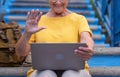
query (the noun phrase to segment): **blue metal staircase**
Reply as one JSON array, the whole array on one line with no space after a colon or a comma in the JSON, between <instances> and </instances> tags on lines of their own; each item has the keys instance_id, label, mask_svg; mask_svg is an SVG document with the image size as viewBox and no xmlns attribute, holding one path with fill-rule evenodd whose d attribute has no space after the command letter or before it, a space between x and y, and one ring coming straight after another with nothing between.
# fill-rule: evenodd
<instances>
[{"instance_id":1,"label":"blue metal staircase","mask_svg":"<svg viewBox=\"0 0 120 77\"><path fill-rule=\"evenodd\" d=\"M119 46L120 48L120 24L119 20L120 14L120 7L119 9L120 5L120 1L119 3L120 0L92 0L93 4L95 8L98 13L99 16L101 20L103 25L105 28L107 32L107 36L109 41L111 42L111 46L118 47Z\"/></svg>"},{"instance_id":2,"label":"blue metal staircase","mask_svg":"<svg viewBox=\"0 0 120 77\"><path fill-rule=\"evenodd\" d=\"M102 29L100 25L98 23L98 18L95 17L95 13L93 9L92 10L92 6L89 2L89 0L69 0L71 1L68 6L69 9L79 14L85 15L89 23L91 29L93 33L93 37L95 42L95 46L99 46L104 46L105 47L104 48L98 48L96 47L95 49L95 53L93 57L88 61L89 67L90 65L90 71L92 75L93 73L93 77L120 77L119 68L120 70L120 51L119 53L120 48L113 48L108 46L110 45L109 44L105 44L105 42L104 42L106 38L104 34L101 33ZM29 10L38 8L45 13L48 11L49 7L48 8L48 3L44 0L6 0L9 1L5 4L6 14L4 17L4 19L6 22L10 22L10 21L14 20L22 27L24 27L25 23L25 22L27 11L31 11ZM29 69L26 67L11 67L6 68L2 67L3 71L7 71L9 72L0 72L1 73L0 77L26 77L26 71ZM101 0L97 0L95 1L99 1ZM108 47L109 48L105 48L106 47ZM108 1L110 0L106 0ZM0 70L1 71L1 68ZM117 73L119 74L116 74ZM9 75L6 75L7 74Z\"/></svg>"},{"instance_id":3,"label":"blue metal staircase","mask_svg":"<svg viewBox=\"0 0 120 77\"><path fill-rule=\"evenodd\" d=\"M8 6L6 8L6 15L4 16L4 20L7 22L13 21L13 20L17 22L21 27L24 27L25 23L26 16L27 12L31 10L31 9L35 9L39 8L43 13L46 13L48 11L49 7L49 5L47 1L37 0L10 0L7 4ZM109 47L109 44L105 44L105 35L101 33L101 29L102 30L100 25L98 23L98 18L95 17L95 14L92 8L92 6L89 2L89 0L81 0L78 2L70 2L68 6L68 10L69 9L72 11L76 12L76 13L84 15L87 19L91 29L93 33L93 38L95 42L96 47L97 46L100 46Z\"/></svg>"}]
</instances>

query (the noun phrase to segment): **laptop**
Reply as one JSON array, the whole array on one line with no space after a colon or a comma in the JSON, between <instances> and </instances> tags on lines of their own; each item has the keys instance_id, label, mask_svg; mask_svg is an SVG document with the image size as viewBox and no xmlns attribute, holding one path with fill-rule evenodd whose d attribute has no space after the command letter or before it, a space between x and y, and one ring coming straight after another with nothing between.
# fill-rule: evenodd
<instances>
[{"instance_id":1,"label":"laptop","mask_svg":"<svg viewBox=\"0 0 120 77\"><path fill-rule=\"evenodd\" d=\"M84 43L32 43L31 46L32 61L32 65L34 69L41 70L77 70L84 69L85 67L85 61L83 60L79 57L74 54L74 50L78 48L79 46L86 47L86 44Z\"/></svg>"}]
</instances>

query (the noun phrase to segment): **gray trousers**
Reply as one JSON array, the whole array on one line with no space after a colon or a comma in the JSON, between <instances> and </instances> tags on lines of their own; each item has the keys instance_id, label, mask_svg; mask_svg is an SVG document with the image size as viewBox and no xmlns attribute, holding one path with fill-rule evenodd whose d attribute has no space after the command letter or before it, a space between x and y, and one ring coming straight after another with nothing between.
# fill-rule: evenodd
<instances>
[{"instance_id":1,"label":"gray trousers","mask_svg":"<svg viewBox=\"0 0 120 77\"><path fill-rule=\"evenodd\" d=\"M64 72L63 73L61 77L92 77L89 73L84 70L76 71L72 70L68 70ZM54 71L50 70L39 71L35 70L31 75L30 77L57 77L57 75Z\"/></svg>"}]
</instances>

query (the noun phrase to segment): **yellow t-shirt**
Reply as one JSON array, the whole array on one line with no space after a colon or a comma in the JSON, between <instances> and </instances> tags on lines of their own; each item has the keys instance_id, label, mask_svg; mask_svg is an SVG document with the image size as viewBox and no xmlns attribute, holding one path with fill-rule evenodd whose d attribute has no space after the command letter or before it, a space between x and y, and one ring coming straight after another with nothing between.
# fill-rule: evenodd
<instances>
[{"instance_id":1,"label":"yellow t-shirt","mask_svg":"<svg viewBox=\"0 0 120 77\"><path fill-rule=\"evenodd\" d=\"M90 35L92 35L91 31L88 25L88 23L85 17L81 15L79 15L75 13L71 13L71 14L66 15L68 16L60 17L50 17L46 15L43 15L41 18L41 19L38 24L40 26L46 26L47 28L32 35L30 41L30 42L45 43L64 43L62 42L67 43L75 43L80 42L80 33L86 31L90 33ZM28 76L35 70L31 69L28 72ZM85 69L88 69L88 66L87 63Z\"/></svg>"}]
</instances>

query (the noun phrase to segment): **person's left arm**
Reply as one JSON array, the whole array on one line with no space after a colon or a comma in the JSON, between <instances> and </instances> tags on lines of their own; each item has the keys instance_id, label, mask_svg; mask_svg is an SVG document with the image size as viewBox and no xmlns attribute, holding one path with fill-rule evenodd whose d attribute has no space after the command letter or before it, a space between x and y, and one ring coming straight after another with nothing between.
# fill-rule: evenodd
<instances>
[{"instance_id":1,"label":"person's left arm","mask_svg":"<svg viewBox=\"0 0 120 77\"><path fill-rule=\"evenodd\" d=\"M79 34L80 36L80 43L86 43L87 45L87 47L79 47L79 48L75 50L75 54L79 56L84 60L86 60L86 61L90 59L90 58L93 54L94 47L94 43L92 38L89 32L85 31L87 32L83 32Z\"/></svg>"}]
</instances>

